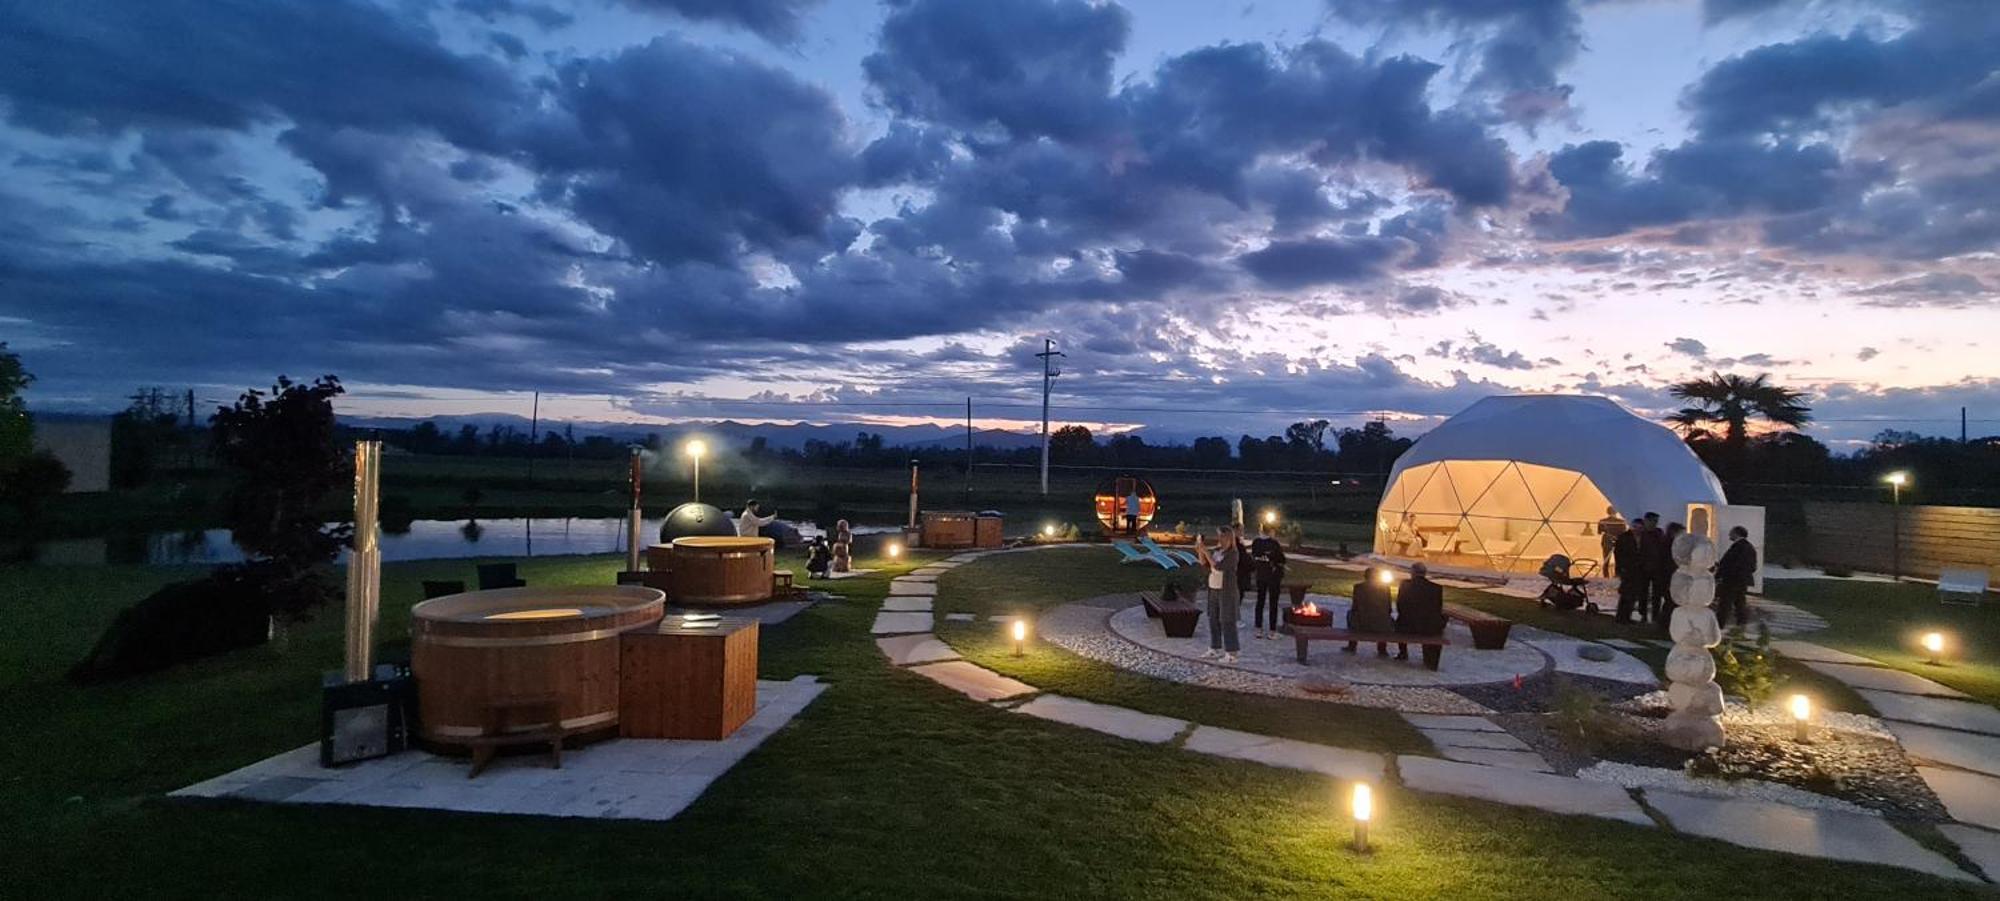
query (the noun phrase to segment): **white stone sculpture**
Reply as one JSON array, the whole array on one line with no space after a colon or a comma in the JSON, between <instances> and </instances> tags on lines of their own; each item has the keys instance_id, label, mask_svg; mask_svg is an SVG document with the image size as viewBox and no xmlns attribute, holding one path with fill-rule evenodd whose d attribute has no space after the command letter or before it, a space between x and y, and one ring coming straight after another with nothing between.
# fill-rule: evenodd
<instances>
[{"instance_id":1,"label":"white stone sculpture","mask_svg":"<svg viewBox=\"0 0 2000 901\"><path fill-rule=\"evenodd\" d=\"M1717 560L1714 542L1705 534L1709 528L1705 511L1696 511L1689 531L1677 537L1671 550L1678 567L1669 584L1669 594L1675 605L1669 623L1669 633L1674 643L1665 667L1671 708L1663 734L1668 743L1683 750L1698 751L1723 745L1725 736L1720 717L1724 701L1720 687L1714 682L1715 664L1710 650L1722 641L1721 629L1710 606L1716 590L1711 568Z\"/></svg>"}]
</instances>

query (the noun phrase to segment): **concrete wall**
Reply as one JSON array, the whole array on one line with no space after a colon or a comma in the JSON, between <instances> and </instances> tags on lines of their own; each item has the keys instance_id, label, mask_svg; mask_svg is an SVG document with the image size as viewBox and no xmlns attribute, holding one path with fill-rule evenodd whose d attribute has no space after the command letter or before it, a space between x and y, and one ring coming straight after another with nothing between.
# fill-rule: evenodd
<instances>
[{"instance_id":1,"label":"concrete wall","mask_svg":"<svg viewBox=\"0 0 2000 901\"><path fill-rule=\"evenodd\" d=\"M110 486L111 421L107 418L100 420L37 420L34 424L34 443L37 448L51 453L67 467L71 475L68 493L108 491Z\"/></svg>"},{"instance_id":2,"label":"concrete wall","mask_svg":"<svg viewBox=\"0 0 2000 901\"><path fill-rule=\"evenodd\" d=\"M1935 579L1941 568L1975 566L2000 571L2000 509L1988 508L1904 505L1900 507L1882 503L1805 502L1803 506L1808 532L1808 558L1813 564L1838 566L1860 571L1887 573L1893 569L1895 517L1901 519L1902 573Z\"/></svg>"}]
</instances>

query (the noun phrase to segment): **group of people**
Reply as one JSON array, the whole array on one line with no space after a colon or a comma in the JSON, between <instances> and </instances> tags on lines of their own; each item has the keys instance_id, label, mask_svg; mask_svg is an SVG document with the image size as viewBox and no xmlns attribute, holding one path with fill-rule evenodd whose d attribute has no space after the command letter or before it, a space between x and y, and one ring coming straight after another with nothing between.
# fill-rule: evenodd
<instances>
[{"instance_id":1,"label":"group of people","mask_svg":"<svg viewBox=\"0 0 2000 901\"><path fill-rule=\"evenodd\" d=\"M1388 633L1428 637L1442 634L1446 627L1442 586L1429 579L1427 565L1417 561L1410 566L1410 577L1401 584L1392 602L1391 593L1392 571L1386 568L1370 568L1353 588L1347 626L1350 632L1383 634ZM1435 670L1442 649L1434 645L1424 645L1422 649L1425 664ZM1399 643L1398 660L1408 660L1408 644ZM1387 656L1386 642L1377 642L1377 656ZM1344 650L1351 653L1357 649L1357 642L1349 641Z\"/></svg>"},{"instance_id":2,"label":"group of people","mask_svg":"<svg viewBox=\"0 0 2000 901\"><path fill-rule=\"evenodd\" d=\"M1257 639L1276 639L1282 622L1282 587L1287 563L1284 548L1268 525L1247 545L1240 540L1240 526L1219 527L1213 549L1197 537L1195 545L1197 560L1207 571L1207 617L1210 624L1211 648L1202 657L1234 663L1240 650L1239 619L1243 595L1254 585L1257 597L1252 621Z\"/></svg>"},{"instance_id":3,"label":"group of people","mask_svg":"<svg viewBox=\"0 0 2000 901\"><path fill-rule=\"evenodd\" d=\"M1620 581L1616 620L1622 623L1654 623L1665 629L1673 606L1668 587L1678 567L1671 552L1675 542L1687 529L1678 521L1661 528L1659 514L1650 511L1626 524L1612 507L1597 527L1607 563L1606 572ZM1733 616L1739 625L1748 623L1747 593L1758 571L1758 556L1745 528L1738 526L1729 530L1729 543L1715 567L1716 595L1714 605L1719 623L1726 627Z\"/></svg>"}]
</instances>

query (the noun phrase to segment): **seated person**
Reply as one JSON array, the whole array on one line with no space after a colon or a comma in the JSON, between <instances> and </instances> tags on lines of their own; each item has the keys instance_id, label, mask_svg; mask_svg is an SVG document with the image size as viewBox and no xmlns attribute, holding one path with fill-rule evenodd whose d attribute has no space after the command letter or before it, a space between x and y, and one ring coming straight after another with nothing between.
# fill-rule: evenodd
<instances>
[{"instance_id":1,"label":"seated person","mask_svg":"<svg viewBox=\"0 0 2000 901\"><path fill-rule=\"evenodd\" d=\"M832 560L831 549L824 536L814 537L810 546L806 568L810 577L823 579L828 578Z\"/></svg>"},{"instance_id":2,"label":"seated person","mask_svg":"<svg viewBox=\"0 0 2000 901\"><path fill-rule=\"evenodd\" d=\"M1446 626L1446 618L1443 612L1442 587L1428 579L1426 565L1420 562L1411 566L1411 576L1399 591L1396 603L1395 632L1403 634L1433 636L1443 634ZM1423 650L1427 666L1432 663L1432 658L1441 652L1440 648L1425 646ZM1407 644L1399 644L1398 660L1408 660Z\"/></svg>"},{"instance_id":3,"label":"seated person","mask_svg":"<svg viewBox=\"0 0 2000 901\"><path fill-rule=\"evenodd\" d=\"M1388 633L1394 629L1388 585L1382 579L1390 572L1386 569L1370 568L1353 588L1352 601L1347 622L1347 630L1351 632L1374 633ZM1387 656L1386 642L1376 643L1379 656ZM1356 650L1357 642L1350 641L1344 650L1351 653Z\"/></svg>"}]
</instances>

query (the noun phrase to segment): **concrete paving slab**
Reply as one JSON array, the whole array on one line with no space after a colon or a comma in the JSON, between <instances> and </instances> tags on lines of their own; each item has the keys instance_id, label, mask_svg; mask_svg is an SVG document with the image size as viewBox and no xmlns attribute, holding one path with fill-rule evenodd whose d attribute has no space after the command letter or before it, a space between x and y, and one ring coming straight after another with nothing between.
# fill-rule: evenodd
<instances>
[{"instance_id":1,"label":"concrete paving slab","mask_svg":"<svg viewBox=\"0 0 2000 901\"><path fill-rule=\"evenodd\" d=\"M932 612L933 598L926 596L921 597L905 596L893 596L885 599L881 608L882 611L897 612Z\"/></svg>"},{"instance_id":2,"label":"concrete paving slab","mask_svg":"<svg viewBox=\"0 0 2000 901\"><path fill-rule=\"evenodd\" d=\"M945 614L946 621L953 622L974 622L978 619L976 615L968 612L955 612Z\"/></svg>"},{"instance_id":3,"label":"concrete paving slab","mask_svg":"<svg viewBox=\"0 0 2000 901\"><path fill-rule=\"evenodd\" d=\"M1127 739L1156 744L1170 740L1190 725L1186 721L1057 695L1043 695L1012 709L1013 712L1084 728Z\"/></svg>"},{"instance_id":4,"label":"concrete paving slab","mask_svg":"<svg viewBox=\"0 0 2000 901\"><path fill-rule=\"evenodd\" d=\"M1474 716L1403 713L1403 718L1417 728L1424 730L1437 729L1467 731L1494 732L1504 732L1500 726L1483 717Z\"/></svg>"},{"instance_id":5,"label":"concrete paving slab","mask_svg":"<svg viewBox=\"0 0 2000 901\"><path fill-rule=\"evenodd\" d=\"M936 565L914 570L909 573L909 575L936 577L950 571L950 567L945 567Z\"/></svg>"},{"instance_id":6,"label":"concrete paving slab","mask_svg":"<svg viewBox=\"0 0 2000 901\"><path fill-rule=\"evenodd\" d=\"M878 635L929 632L933 624L933 615L929 613L907 612L891 612L879 612L872 627L872 634Z\"/></svg>"},{"instance_id":7,"label":"concrete paving slab","mask_svg":"<svg viewBox=\"0 0 2000 901\"><path fill-rule=\"evenodd\" d=\"M2000 736L2000 710L1982 703L1934 698L1871 690L1857 690L1858 694L1868 701L1883 718Z\"/></svg>"},{"instance_id":8,"label":"concrete paving slab","mask_svg":"<svg viewBox=\"0 0 2000 901\"><path fill-rule=\"evenodd\" d=\"M1553 813L1594 816L1649 826L1654 823L1622 787L1549 774L1402 754L1397 761L1404 785L1413 790L1480 799L1516 806L1531 807Z\"/></svg>"},{"instance_id":9,"label":"concrete paving slab","mask_svg":"<svg viewBox=\"0 0 2000 901\"><path fill-rule=\"evenodd\" d=\"M1320 773L1342 779L1373 782L1382 781L1386 768L1386 760L1379 754L1204 725L1196 728L1183 745L1184 750L1217 756L1263 763L1271 766Z\"/></svg>"},{"instance_id":10,"label":"concrete paving slab","mask_svg":"<svg viewBox=\"0 0 2000 901\"><path fill-rule=\"evenodd\" d=\"M1954 820L1991 829L2000 829L2000 778L1961 770L1950 770L1932 767L1917 767L1917 771L1944 804Z\"/></svg>"},{"instance_id":11,"label":"concrete paving slab","mask_svg":"<svg viewBox=\"0 0 2000 901\"><path fill-rule=\"evenodd\" d=\"M2000 834L1957 824L1946 824L1939 827L1940 831L1958 846L1961 852L1984 872L1989 879L2000 879Z\"/></svg>"},{"instance_id":12,"label":"concrete paving slab","mask_svg":"<svg viewBox=\"0 0 2000 901\"><path fill-rule=\"evenodd\" d=\"M935 583L906 582L899 580L890 583L888 595L893 596L920 596L931 597L937 595L937 587Z\"/></svg>"},{"instance_id":13,"label":"concrete paving slab","mask_svg":"<svg viewBox=\"0 0 2000 901\"><path fill-rule=\"evenodd\" d=\"M933 583L937 580L937 575L918 575L913 573L897 577L893 582L917 583Z\"/></svg>"},{"instance_id":14,"label":"concrete paving slab","mask_svg":"<svg viewBox=\"0 0 2000 901\"><path fill-rule=\"evenodd\" d=\"M1552 772L1552 767L1538 754L1530 751L1461 747L1440 747L1439 753L1451 760L1531 772L1546 773Z\"/></svg>"},{"instance_id":15,"label":"concrete paving slab","mask_svg":"<svg viewBox=\"0 0 2000 901\"><path fill-rule=\"evenodd\" d=\"M1858 665L1879 666L1878 662L1872 659L1801 640L1775 640L1770 644L1773 650L1784 656L1795 660Z\"/></svg>"},{"instance_id":16,"label":"concrete paving slab","mask_svg":"<svg viewBox=\"0 0 2000 901\"><path fill-rule=\"evenodd\" d=\"M1883 723L1902 744L1906 752L1916 758L2000 777L2000 737L1920 725L1892 720Z\"/></svg>"},{"instance_id":17,"label":"concrete paving slab","mask_svg":"<svg viewBox=\"0 0 2000 901\"><path fill-rule=\"evenodd\" d=\"M948 645L927 633L921 633L877 639L876 643L893 665L902 666L956 659L960 656Z\"/></svg>"},{"instance_id":18,"label":"concrete paving slab","mask_svg":"<svg viewBox=\"0 0 2000 901\"><path fill-rule=\"evenodd\" d=\"M1531 747L1509 733L1448 730L1427 730L1421 730L1438 748L1496 749L1501 750L1528 751Z\"/></svg>"},{"instance_id":19,"label":"concrete paving slab","mask_svg":"<svg viewBox=\"0 0 2000 901\"><path fill-rule=\"evenodd\" d=\"M1965 693L1925 678L1907 672L1879 667L1812 661L1802 661L1807 667L1858 689L1870 689L1908 694L1965 699L1969 697Z\"/></svg>"},{"instance_id":20,"label":"concrete paving slab","mask_svg":"<svg viewBox=\"0 0 2000 901\"><path fill-rule=\"evenodd\" d=\"M1515 639L1547 653L1558 671L1647 686L1657 686L1660 682L1650 666L1627 653L1610 648L1598 642L1564 638L1536 636L1532 638L1519 638ZM1596 648L1594 653L1611 655L1609 660L1591 660L1580 655L1579 651L1585 648Z\"/></svg>"},{"instance_id":21,"label":"concrete paving slab","mask_svg":"<svg viewBox=\"0 0 2000 901\"><path fill-rule=\"evenodd\" d=\"M992 701L1021 696L1035 692L1034 687L967 662L960 660L934 663L911 667L909 671L914 672L978 701Z\"/></svg>"},{"instance_id":22,"label":"concrete paving slab","mask_svg":"<svg viewBox=\"0 0 2000 901\"><path fill-rule=\"evenodd\" d=\"M1915 870L1952 879L1975 881L1972 876L1896 829L1882 818L1840 811L1812 810L1758 800L1704 798L1667 792L1647 792L1646 801L1680 831L1749 847L1842 861L1875 863Z\"/></svg>"}]
</instances>

